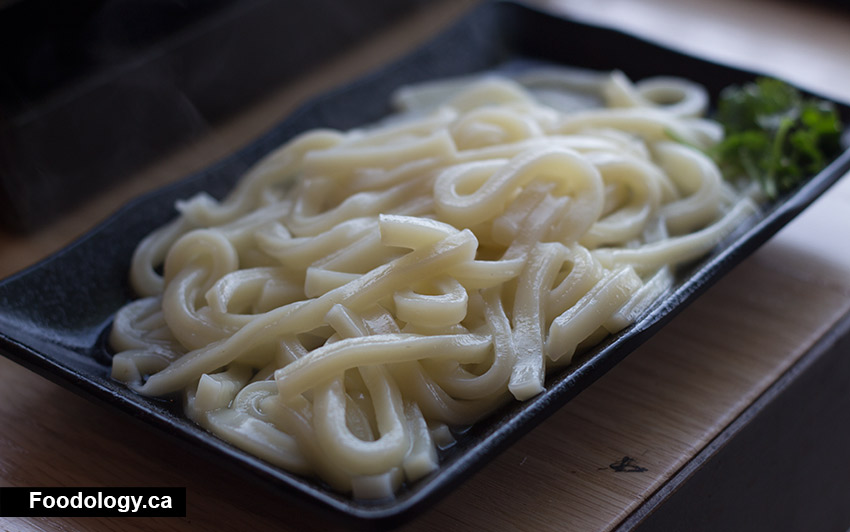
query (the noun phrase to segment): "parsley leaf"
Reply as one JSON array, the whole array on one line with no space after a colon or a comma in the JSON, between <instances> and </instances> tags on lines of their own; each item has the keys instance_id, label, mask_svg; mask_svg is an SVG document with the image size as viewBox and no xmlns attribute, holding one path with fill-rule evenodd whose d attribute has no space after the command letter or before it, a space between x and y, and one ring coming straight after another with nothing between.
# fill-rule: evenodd
<instances>
[{"instance_id":1,"label":"parsley leaf","mask_svg":"<svg viewBox=\"0 0 850 532\"><path fill-rule=\"evenodd\" d=\"M805 179L817 173L835 156L841 151L840 136L843 127L836 109L830 102L805 97L791 85L772 78L760 78L745 85L728 87L721 92L716 117L725 129L725 139L709 152L716 161L727 178L732 179L744 176L760 183L768 197L773 198L792 189Z\"/></svg>"}]
</instances>

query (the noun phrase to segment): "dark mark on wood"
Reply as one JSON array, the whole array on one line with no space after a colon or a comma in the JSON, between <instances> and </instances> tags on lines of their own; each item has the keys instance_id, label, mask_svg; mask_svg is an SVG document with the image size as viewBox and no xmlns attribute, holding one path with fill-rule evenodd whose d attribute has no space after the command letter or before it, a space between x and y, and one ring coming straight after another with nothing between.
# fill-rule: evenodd
<instances>
[{"instance_id":1,"label":"dark mark on wood","mask_svg":"<svg viewBox=\"0 0 850 532\"><path fill-rule=\"evenodd\" d=\"M620 461L612 463L608 467L616 472L644 472L648 470L647 468L639 466L635 463L635 459L628 456L624 456Z\"/></svg>"}]
</instances>

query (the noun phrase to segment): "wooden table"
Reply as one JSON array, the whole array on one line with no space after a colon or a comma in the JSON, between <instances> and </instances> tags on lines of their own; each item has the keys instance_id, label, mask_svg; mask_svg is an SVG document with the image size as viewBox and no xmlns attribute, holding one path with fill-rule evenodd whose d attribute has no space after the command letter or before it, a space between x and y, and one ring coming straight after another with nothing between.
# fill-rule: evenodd
<instances>
[{"instance_id":1,"label":"wooden table","mask_svg":"<svg viewBox=\"0 0 850 532\"><path fill-rule=\"evenodd\" d=\"M850 479L850 462L819 454L821 447L850 439L847 410L836 419L820 419L816 411L801 425L773 423L771 433L756 431L745 440L738 436L765 419L764 410L793 388L821 350L811 350L825 339L841 340L834 327L850 312L850 176L844 178L812 207L705 294L648 343L430 511L407 525L402 530L541 530L686 529L709 529L711 521L749 530L817 521L843 531L850 525L846 506L825 498L820 506L800 487L798 474L766 487L752 477L761 473L712 466L727 448L743 459L760 448L767 452L782 442L760 439L828 426L831 430L787 461L821 467L818 478ZM0 486L186 486L188 495L188 515L181 519L0 519L2 531L131 530L324 530L328 527L269 493L216 468L167 439L59 387L4 359L0 359ZM850 102L850 11L803 3L714 1L553 0L539 3L552 10L610 24L700 54L785 77L807 87ZM349 79L413 47L475 2L437 3L289 85L199 141L151 167L38 232L24 236L0 233L0 276L6 276L62 247L131 197L185 175L236 149L278 120L309 95ZM846 362L794 397L805 406L850 378ZM752 488L788 494L769 519ZM721 520L714 503L737 500L749 502Z\"/></svg>"}]
</instances>

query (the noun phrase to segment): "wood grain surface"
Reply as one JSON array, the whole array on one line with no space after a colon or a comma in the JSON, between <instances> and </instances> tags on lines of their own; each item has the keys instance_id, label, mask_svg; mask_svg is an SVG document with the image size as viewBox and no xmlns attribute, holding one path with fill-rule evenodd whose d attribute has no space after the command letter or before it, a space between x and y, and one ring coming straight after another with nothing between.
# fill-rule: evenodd
<instances>
[{"instance_id":1,"label":"wood grain surface","mask_svg":"<svg viewBox=\"0 0 850 532\"><path fill-rule=\"evenodd\" d=\"M696 301L646 344L432 509L405 526L401 530L484 530L597 531L614 529L724 429L850 309L850 246L835 244L850 230L850 177L846 177L801 216ZM281 501L280 497L216 466L130 419L80 397L0 357L0 486L186 486L188 505L186 518L0 519L0 531L179 531L202 530L304 531L333 529L332 525ZM700 2L553 0L539 3L558 12L609 23L701 53L775 73L850 102L850 78L844 53L850 49L850 12L802 3L751 2L740 12L735 1ZM310 94L348 79L416 45L475 2L439 3L287 87L191 147L168 158L37 233L24 236L0 234L0 276L6 276L68 243L132 196L183 176L234 150L270 126Z\"/></svg>"}]
</instances>

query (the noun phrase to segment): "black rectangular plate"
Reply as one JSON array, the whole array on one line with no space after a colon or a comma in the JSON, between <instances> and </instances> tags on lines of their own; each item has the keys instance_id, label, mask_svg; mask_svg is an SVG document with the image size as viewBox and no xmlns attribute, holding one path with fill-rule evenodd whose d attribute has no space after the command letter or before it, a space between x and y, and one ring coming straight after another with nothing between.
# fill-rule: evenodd
<instances>
[{"instance_id":1,"label":"black rectangular plate","mask_svg":"<svg viewBox=\"0 0 850 532\"><path fill-rule=\"evenodd\" d=\"M780 229L850 169L850 151L843 154L805 185L780 199L722 243L711 255L681 272L674 290L636 323L580 359L571 367L549 376L544 393L526 402L513 404L458 435L458 443L441 455L441 468L424 479L403 488L395 499L369 502L350 500L313 480L297 477L267 464L227 444L186 420L170 403L137 395L109 377L110 360L103 336L115 311L132 297L126 278L132 251L143 236L175 215L174 202L203 189L221 197L250 165L295 134L314 127L350 128L377 120L388 113L388 98L393 88L414 82L540 61L604 70L620 69L633 79L662 74L686 77L704 84L714 97L725 86L754 78L756 73L742 71L691 57L613 30L566 20L510 1L483 4L415 52L351 84L313 100L240 152L186 179L135 200L72 245L36 265L0 283L0 351L9 358L85 396L114 407L206 454L209 459L269 486L291 501L303 503L353 527L387 527L399 525L427 508L623 359L708 287ZM839 105L845 121L849 115L847 107Z\"/></svg>"}]
</instances>

